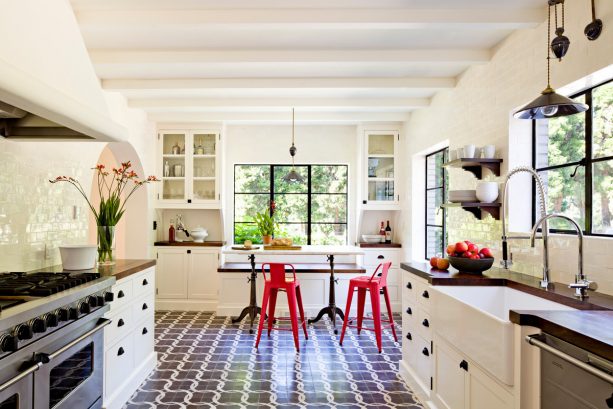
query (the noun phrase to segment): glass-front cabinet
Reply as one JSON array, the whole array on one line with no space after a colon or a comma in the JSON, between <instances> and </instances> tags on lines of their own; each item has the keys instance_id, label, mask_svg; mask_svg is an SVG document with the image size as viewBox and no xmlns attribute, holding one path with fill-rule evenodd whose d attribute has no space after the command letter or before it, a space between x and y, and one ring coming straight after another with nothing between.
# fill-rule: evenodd
<instances>
[{"instance_id":1,"label":"glass-front cabinet","mask_svg":"<svg viewBox=\"0 0 613 409\"><path fill-rule=\"evenodd\" d=\"M366 167L365 172L365 180L363 204L369 206L393 207L399 204L399 197L397 179L397 161L399 134L397 131L365 131L365 157L364 162Z\"/></svg>"},{"instance_id":2,"label":"glass-front cabinet","mask_svg":"<svg viewBox=\"0 0 613 409\"><path fill-rule=\"evenodd\" d=\"M161 158L161 182L158 195L158 207L174 207L215 208L220 206L219 166L220 136L219 132L213 131L193 131L162 131L159 135Z\"/></svg>"}]
</instances>

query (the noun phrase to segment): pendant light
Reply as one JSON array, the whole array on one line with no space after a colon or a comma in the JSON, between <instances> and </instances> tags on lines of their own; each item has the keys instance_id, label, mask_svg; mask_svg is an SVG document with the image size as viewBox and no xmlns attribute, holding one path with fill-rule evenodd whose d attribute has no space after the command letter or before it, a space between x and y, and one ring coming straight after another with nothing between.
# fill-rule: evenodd
<instances>
[{"instance_id":1,"label":"pendant light","mask_svg":"<svg viewBox=\"0 0 613 409\"><path fill-rule=\"evenodd\" d=\"M290 172L282 178L284 181L290 183L301 183L305 180L297 171L296 173L294 159L297 149L294 144L295 138L295 111L292 107L292 144L289 150L292 160L292 166Z\"/></svg>"},{"instance_id":2,"label":"pendant light","mask_svg":"<svg viewBox=\"0 0 613 409\"><path fill-rule=\"evenodd\" d=\"M547 87L542 91L541 95L514 113L514 117L520 119L543 119L573 115L585 111L589 108L588 105L578 102L556 93L550 84L550 64L551 56L550 52L551 21L551 7L558 3L550 0L549 4L548 13L547 40Z\"/></svg>"}]
</instances>

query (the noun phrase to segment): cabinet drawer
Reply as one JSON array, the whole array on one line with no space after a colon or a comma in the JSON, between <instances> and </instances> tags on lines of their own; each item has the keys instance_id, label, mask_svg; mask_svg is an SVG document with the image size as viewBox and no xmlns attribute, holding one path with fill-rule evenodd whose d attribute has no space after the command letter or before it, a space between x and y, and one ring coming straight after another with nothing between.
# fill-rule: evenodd
<instances>
[{"instance_id":1,"label":"cabinet drawer","mask_svg":"<svg viewBox=\"0 0 613 409\"><path fill-rule=\"evenodd\" d=\"M427 389L431 388L430 387L430 379L432 371L432 356L430 348L431 343L418 335L414 336L416 347L416 356L415 371L423 385L427 385Z\"/></svg>"},{"instance_id":2,"label":"cabinet drawer","mask_svg":"<svg viewBox=\"0 0 613 409\"><path fill-rule=\"evenodd\" d=\"M415 281L415 288L416 290L415 295L417 303L423 306L426 312L430 313L430 308L431 302L430 304L431 290L429 284L421 281Z\"/></svg>"},{"instance_id":3,"label":"cabinet drawer","mask_svg":"<svg viewBox=\"0 0 613 409\"><path fill-rule=\"evenodd\" d=\"M149 294L135 301L133 305L133 321L135 324L139 324L146 318L153 317L155 304L154 303L154 294Z\"/></svg>"},{"instance_id":4,"label":"cabinet drawer","mask_svg":"<svg viewBox=\"0 0 613 409\"><path fill-rule=\"evenodd\" d=\"M414 332L410 330L405 330L403 327L402 350L402 355L403 359L408 365L411 369L415 370L417 362L418 347L417 342L416 336Z\"/></svg>"},{"instance_id":5,"label":"cabinet drawer","mask_svg":"<svg viewBox=\"0 0 613 409\"><path fill-rule=\"evenodd\" d=\"M152 316L142 322L141 324L137 325L133 332L134 358L135 366L141 365L154 350L154 338L155 332L154 317Z\"/></svg>"},{"instance_id":6,"label":"cabinet drawer","mask_svg":"<svg viewBox=\"0 0 613 409\"><path fill-rule=\"evenodd\" d=\"M145 294L149 293L153 294L155 286L155 269L151 268L146 270L143 274L139 274L138 276L133 278L133 291L135 298Z\"/></svg>"},{"instance_id":7,"label":"cabinet drawer","mask_svg":"<svg viewBox=\"0 0 613 409\"><path fill-rule=\"evenodd\" d=\"M374 266L375 267L382 263L388 262L392 262L392 267L398 267L399 263L399 252L394 250L385 250L381 250L373 251L366 251L364 255L364 266L370 267Z\"/></svg>"},{"instance_id":8,"label":"cabinet drawer","mask_svg":"<svg viewBox=\"0 0 613 409\"><path fill-rule=\"evenodd\" d=\"M111 396L121 385L133 370L134 360L132 337L131 335L123 338L105 351L105 396Z\"/></svg>"},{"instance_id":9,"label":"cabinet drawer","mask_svg":"<svg viewBox=\"0 0 613 409\"><path fill-rule=\"evenodd\" d=\"M105 329L104 332L105 345L110 345L117 341L117 340L126 336L130 333L133 327L133 313L131 305L128 305L124 308L112 313L106 317L112 321Z\"/></svg>"},{"instance_id":10,"label":"cabinet drawer","mask_svg":"<svg viewBox=\"0 0 613 409\"><path fill-rule=\"evenodd\" d=\"M432 321L429 313L425 312L423 308L419 307L417 309L417 313L415 316L415 324L417 333L421 336L428 341L432 340Z\"/></svg>"},{"instance_id":11,"label":"cabinet drawer","mask_svg":"<svg viewBox=\"0 0 613 409\"><path fill-rule=\"evenodd\" d=\"M416 281L415 276L409 273L404 272L402 276L402 281L401 286L403 299L409 299L412 303L416 301L417 288L415 283Z\"/></svg>"},{"instance_id":12,"label":"cabinet drawer","mask_svg":"<svg viewBox=\"0 0 613 409\"><path fill-rule=\"evenodd\" d=\"M133 283L131 278L127 278L122 280L116 284L112 287L112 291L114 295L114 300L110 304L110 311L118 310L128 303L131 302L133 294Z\"/></svg>"},{"instance_id":13,"label":"cabinet drawer","mask_svg":"<svg viewBox=\"0 0 613 409\"><path fill-rule=\"evenodd\" d=\"M403 331L411 331L415 333L417 324L417 310L414 303L407 302L405 301L403 308L401 312L402 318Z\"/></svg>"}]
</instances>

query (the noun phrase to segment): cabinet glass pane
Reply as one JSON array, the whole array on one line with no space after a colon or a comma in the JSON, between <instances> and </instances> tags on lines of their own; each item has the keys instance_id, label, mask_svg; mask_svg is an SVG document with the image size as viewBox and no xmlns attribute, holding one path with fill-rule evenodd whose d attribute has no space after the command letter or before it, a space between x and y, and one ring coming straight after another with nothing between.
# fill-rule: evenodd
<instances>
[{"instance_id":1,"label":"cabinet glass pane","mask_svg":"<svg viewBox=\"0 0 613 409\"><path fill-rule=\"evenodd\" d=\"M394 181L368 181L368 200L375 201L394 201Z\"/></svg>"},{"instance_id":2,"label":"cabinet glass pane","mask_svg":"<svg viewBox=\"0 0 613 409\"><path fill-rule=\"evenodd\" d=\"M215 184L215 180L209 180L195 179L193 182L193 200L216 200Z\"/></svg>"},{"instance_id":3,"label":"cabinet glass pane","mask_svg":"<svg viewBox=\"0 0 613 409\"><path fill-rule=\"evenodd\" d=\"M186 134L162 134L163 142L163 155L178 155L185 154L185 148Z\"/></svg>"},{"instance_id":4,"label":"cabinet glass pane","mask_svg":"<svg viewBox=\"0 0 613 409\"><path fill-rule=\"evenodd\" d=\"M216 165L214 157L210 158L206 157L194 157L193 166L193 177L198 178L203 177L214 178L216 175Z\"/></svg>"},{"instance_id":5,"label":"cabinet glass pane","mask_svg":"<svg viewBox=\"0 0 613 409\"><path fill-rule=\"evenodd\" d=\"M172 179L164 178L162 182L163 186L163 191L162 198L165 200L178 200L185 199L185 184L183 178L176 179Z\"/></svg>"},{"instance_id":6,"label":"cabinet glass pane","mask_svg":"<svg viewBox=\"0 0 613 409\"><path fill-rule=\"evenodd\" d=\"M395 135L392 134L388 135L368 135L368 155L394 155L394 145Z\"/></svg>"},{"instance_id":7,"label":"cabinet glass pane","mask_svg":"<svg viewBox=\"0 0 613 409\"><path fill-rule=\"evenodd\" d=\"M394 178L394 158L378 158L368 157L368 178Z\"/></svg>"},{"instance_id":8,"label":"cabinet glass pane","mask_svg":"<svg viewBox=\"0 0 613 409\"><path fill-rule=\"evenodd\" d=\"M186 163L185 158L186 135L180 133L162 134L163 165L162 168L162 200L182 200L186 199L185 176Z\"/></svg>"},{"instance_id":9,"label":"cabinet glass pane","mask_svg":"<svg viewBox=\"0 0 613 409\"><path fill-rule=\"evenodd\" d=\"M193 135L194 155L216 155L216 143L217 139L215 134L210 134L196 133Z\"/></svg>"}]
</instances>

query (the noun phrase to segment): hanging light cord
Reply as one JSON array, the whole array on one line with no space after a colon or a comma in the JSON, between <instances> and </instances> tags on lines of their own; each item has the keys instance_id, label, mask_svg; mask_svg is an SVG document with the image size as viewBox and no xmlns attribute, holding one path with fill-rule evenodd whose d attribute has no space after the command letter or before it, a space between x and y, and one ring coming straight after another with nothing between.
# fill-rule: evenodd
<instances>
[{"instance_id":1,"label":"hanging light cord","mask_svg":"<svg viewBox=\"0 0 613 409\"><path fill-rule=\"evenodd\" d=\"M548 17L547 38L547 45L546 43L547 51L547 86L546 90L547 90L551 89L550 82L550 45L551 39L550 41L551 33L551 6L549 6L548 9Z\"/></svg>"}]
</instances>

